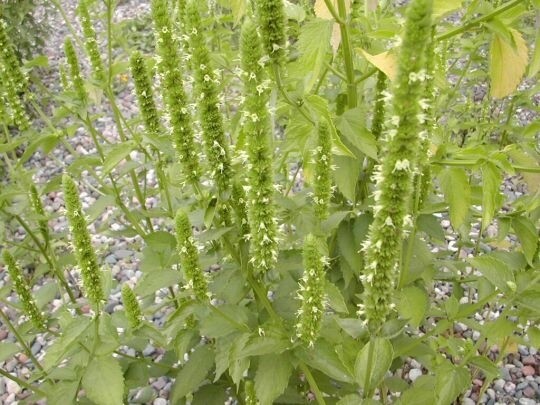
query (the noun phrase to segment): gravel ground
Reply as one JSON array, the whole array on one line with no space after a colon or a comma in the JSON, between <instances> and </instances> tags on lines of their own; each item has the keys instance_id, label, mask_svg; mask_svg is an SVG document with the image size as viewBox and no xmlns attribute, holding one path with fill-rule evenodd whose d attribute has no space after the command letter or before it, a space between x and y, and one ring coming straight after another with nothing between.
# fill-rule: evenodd
<instances>
[{"instance_id":1,"label":"gravel ground","mask_svg":"<svg viewBox=\"0 0 540 405\"><path fill-rule=\"evenodd\" d=\"M494 381L482 398L478 398L482 380L475 379L462 404L512 404L531 405L540 403L540 355L535 348L520 346L517 352L506 357L500 369L500 377ZM113 275L120 283L126 282L133 286L143 274L139 269L141 240L137 238L112 238L95 233L94 243L106 265L110 267ZM55 93L59 88L58 65L63 62L63 42L69 32L59 14L52 13L54 31L46 46L45 53L49 59L50 68L43 78L45 86ZM29 160L27 167L35 170L34 179L38 185L44 185L54 176L58 176L73 159L65 147L58 147L47 157L37 153ZM149 386L130 393L130 402L160 405L167 405L172 381L167 376L149 380ZM67 225L63 215L59 215L64 204L61 192L50 192L44 201L46 210L56 218L49 223L55 233L66 232ZM144 0L125 0L120 2L114 18L118 21L139 17L149 11L149 2ZM0 377L0 404L16 404L30 394L11 380ZM20 354L0 365L2 369L23 379L28 378L32 365L26 355ZM90 137L82 128L78 128L74 136L68 140L71 145L80 155L92 154L96 152ZM95 121L96 128L109 140L117 140L118 136L111 112L104 108L102 116ZM136 103L133 94L132 85L128 82L118 96L118 101L125 116L130 117L137 113ZM96 183L87 172L83 172L80 179L83 185L80 194L85 210L100 197L92 188ZM414 360L410 360L395 374L413 381L426 371ZM501 190L508 196L516 198L526 192L520 179L514 177L506 180ZM31 342L31 350L38 359L42 358L49 343L41 336ZM116 288L112 292L105 310L111 312L122 309L120 290ZM451 285L441 282L434 290L434 300L445 300L451 293ZM477 341L479 333L470 329L465 324L456 324L455 333ZM448 220L441 216L441 222L447 233L448 248L453 249L456 242ZM62 0L70 21L76 22L74 10L77 2L73 0ZM475 319L480 322L499 317L498 309L476 314ZM162 350L149 345L144 351L144 355L159 359L163 354ZM0 330L0 341L15 341L15 336L2 324ZM113 215L112 209L107 209L92 226L94 231L98 225ZM157 325L162 325L167 313L159 310L152 318ZM151 188L156 184L155 174L149 171L147 179ZM53 300L50 310L54 311L62 305L62 300ZM533 117L527 112L519 111L520 119L529 120ZM0 288L5 284L6 271L1 271L0 276ZM20 239L24 238L24 231L21 227L14 235ZM471 252L464 249L459 253L466 258ZM494 359L498 354L495 347L490 354ZM497 228L493 226L486 231L495 234ZM16 321L16 314L12 311L7 314ZM149 200L148 205L156 205L156 200ZM303 185L300 177L298 186ZM478 233L478 227L471 231ZM164 297L157 296L157 302ZM73 274L77 281L79 275ZM136 154L131 157L137 159Z\"/></svg>"}]
</instances>

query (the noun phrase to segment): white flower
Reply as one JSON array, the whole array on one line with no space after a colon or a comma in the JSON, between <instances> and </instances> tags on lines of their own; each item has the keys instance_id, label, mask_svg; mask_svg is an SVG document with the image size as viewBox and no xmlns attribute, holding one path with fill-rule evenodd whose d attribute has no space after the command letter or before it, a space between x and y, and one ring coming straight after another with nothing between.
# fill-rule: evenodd
<instances>
[{"instance_id":1,"label":"white flower","mask_svg":"<svg viewBox=\"0 0 540 405\"><path fill-rule=\"evenodd\" d=\"M393 171L392 172L405 170L406 171L410 171L410 163L407 159L403 159L403 160L398 159L395 164Z\"/></svg>"}]
</instances>

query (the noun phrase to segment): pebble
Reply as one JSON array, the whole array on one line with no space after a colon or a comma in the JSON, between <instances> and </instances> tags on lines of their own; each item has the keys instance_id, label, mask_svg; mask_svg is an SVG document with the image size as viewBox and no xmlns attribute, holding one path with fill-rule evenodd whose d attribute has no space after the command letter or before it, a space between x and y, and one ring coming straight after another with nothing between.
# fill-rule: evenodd
<instances>
[{"instance_id":1,"label":"pebble","mask_svg":"<svg viewBox=\"0 0 540 405\"><path fill-rule=\"evenodd\" d=\"M168 401L166 399L162 398L157 398L153 401L153 405L167 405L168 403Z\"/></svg>"},{"instance_id":2,"label":"pebble","mask_svg":"<svg viewBox=\"0 0 540 405\"><path fill-rule=\"evenodd\" d=\"M129 250L124 249L120 249L120 250L115 251L114 256L116 256L117 259L125 259L132 256L134 252Z\"/></svg>"},{"instance_id":3,"label":"pebble","mask_svg":"<svg viewBox=\"0 0 540 405\"><path fill-rule=\"evenodd\" d=\"M8 335L8 331L3 329L1 329L0 332L0 341L3 341Z\"/></svg>"},{"instance_id":4,"label":"pebble","mask_svg":"<svg viewBox=\"0 0 540 405\"><path fill-rule=\"evenodd\" d=\"M533 388L529 386L530 387L526 387L523 391L523 395L528 398L533 398L536 396L536 392Z\"/></svg>"},{"instance_id":5,"label":"pebble","mask_svg":"<svg viewBox=\"0 0 540 405\"><path fill-rule=\"evenodd\" d=\"M536 401L532 399L526 398L520 398L518 404L521 405L537 405Z\"/></svg>"},{"instance_id":6,"label":"pebble","mask_svg":"<svg viewBox=\"0 0 540 405\"><path fill-rule=\"evenodd\" d=\"M486 392L489 397L489 398L494 399L496 398L496 394L494 390L492 388L488 388L486 391Z\"/></svg>"},{"instance_id":7,"label":"pebble","mask_svg":"<svg viewBox=\"0 0 540 405\"><path fill-rule=\"evenodd\" d=\"M6 379L5 384L6 388L6 392L9 394L13 394L14 395L20 392L22 389L19 384L14 381L10 380L11 379Z\"/></svg>"},{"instance_id":8,"label":"pebble","mask_svg":"<svg viewBox=\"0 0 540 405\"><path fill-rule=\"evenodd\" d=\"M505 380L501 378L495 381L493 387L494 385L494 389L500 392L502 392L504 388L505 382Z\"/></svg>"},{"instance_id":9,"label":"pebble","mask_svg":"<svg viewBox=\"0 0 540 405\"><path fill-rule=\"evenodd\" d=\"M510 393L514 393L517 385L510 381L509 381L504 384L504 391L505 391L510 394Z\"/></svg>"},{"instance_id":10,"label":"pebble","mask_svg":"<svg viewBox=\"0 0 540 405\"><path fill-rule=\"evenodd\" d=\"M475 401L470 398L464 398L461 403L463 405L475 405Z\"/></svg>"},{"instance_id":11,"label":"pebble","mask_svg":"<svg viewBox=\"0 0 540 405\"><path fill-rule=\"evenodd\" d=\"M423 374L421 369L414 368L409 371L409 379L414 382L415 380Z\"/></svg>"},{"instance_id":12,"label":"pebble","mask_svg":"<svg viewBox=\"0 0 540 405\"><path fill-rule=\"evenodd\" d=\"M524 376L533 376L535 373L535 368L529 365L525 366L521 369L521 370Z\"/></svg>"},{"instance_id":13,"label":"pebble","mask_svg":"<svg viewBox=\"0 0 540 405\"><path fill-rule=\"evenodd\" d=\"M528 355L530 356L523 357L522 360L521 360L524 365L529 366L535 366L537 362L535 357L532 355Z\"/></svg>"}]
</instances>

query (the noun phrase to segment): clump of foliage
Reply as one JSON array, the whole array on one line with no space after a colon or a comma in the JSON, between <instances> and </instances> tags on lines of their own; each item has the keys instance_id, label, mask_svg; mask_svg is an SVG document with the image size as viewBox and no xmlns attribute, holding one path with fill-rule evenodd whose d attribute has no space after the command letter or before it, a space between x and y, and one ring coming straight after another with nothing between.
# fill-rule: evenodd
<instances>
[{"instance_id":1,"label":"clump of foliage","mask_svg":"<svg viewBox=\"0 0 540 405\"><path fill-rule=\"evenodd\" d=\"M28 401L43 399L52 404L84 401L102 405L126 403L155 376L172 377L171 403L223 403L228 399L247 404L295 403L342 404L450 404L460 400L475 378L482 381L481 395L499 375L499 363L519 344L540 346L539 173L538 124L517 121L515 111L534 108L531 101L539 86L531 81L539 71L540 51L531 22L540 14L537 2L457 2L413 0L400 7L391 2L246 0L213 2L152 0L150 20L156 48L138 47L115 36L123 29L112 21L116 2L80 1L76 12L84 35L66 38L62 91L54 97L60 107L48 114L34 106L47 128L39 131L19 107L27 76L16 59L13 32L0 29L0 69L8 80L0 101L0 118L6 135L0 149L6 177L0 196L2 261L10 276L0 292L0 317L15 335L16 343L0 343L0 361L22 351L33 363L30 380L15 379L31 396ZM98 242L101 235L132 242L141 276L126 281L112 276ZM24 165L38 149L46 156L59 149L69 156L45 184L35 184L34 170ZM113 85L118 78L131 82L140 114L132 118L123 115ZM70 141L76 129L81 127L96 149L79 155ZM97 116L110 113L118 139L105 139L96 126ZM512 176L525 184L529 191L519 196L500 193L503 180ZM51 192L63 197L65 211L50 214L44 196ZM423 375L413 381L400 372L411 358L421 364ZM50 341L43 357L35 356L28 344L38 335ZM88 207L79 190L92 190L99 198ZM477 332L479 338L457 334L457 323ZM483 100L469 91L482 86L490 87ZM58 216L66 221L66 229L49 226ZM496 318L474 316L487 310L501 313ZM145 355L149 343L159 349L159 355ZM4 307L22 316L11 321ZM20 158L13 152L23 144L26 149ZM121 296L122 307L107 301ZM443 282L448 293L439 294Z\"/></svg>"}]
</instances>

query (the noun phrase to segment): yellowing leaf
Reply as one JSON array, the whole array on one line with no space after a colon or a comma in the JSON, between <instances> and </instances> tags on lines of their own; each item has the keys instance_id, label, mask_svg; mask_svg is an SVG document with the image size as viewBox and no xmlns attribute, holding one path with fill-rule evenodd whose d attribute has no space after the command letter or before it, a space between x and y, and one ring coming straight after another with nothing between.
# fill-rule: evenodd
<instances>
[{"instance_id":1,"label":"yellowing leaf","mask_svg":"<svg viewBox=\"0 0 540 405\"><path fill-rule=\"evenodd\" d=\"M525 72L528 59L528 53L525 41L519 32L513 29L510 29L513 39L514 44L507 43L502 36L498 34L494 34L490 49L491 57L490 75L491 81L491 94L493 98L502 98L512 93L518 86Z\"/></svg>"},{"instance_id":2,"label":"yellowing leaf","mask_svg":"<svg viewBox=\"0 0 540 405\"><path fill-rule=\"evenodd\" d=\"M315 16L319 18L329 20L333 20L334 18L328 8L324 0L316 0L314 6ZM339 24L334 23L332 29L331 42L334 53L338 51L337 50L341 41L341 34ZM345 6L347 13L350 11L351 1L346 1ZM334 9L338 12L337 0L330 0L334 6Z\"/></svg>"},{"instance_id":3,"label":"yellowing leaf","mask_svg":"<svg viewBox=\"0 0 540 405\"><path fill-rule=\"evenodd\" d=\"M529 66L528 73L528 77L531 78L536 77L537 74L540 70L540 24L538 24L537 32L536 34L535 49L532 60ZM537 19L538 23L540 23L540 16L538 16Z\"/></svg>"},{"instance_id":4,"label":"yellowing leaf","mask_svg":"<svg viewBox=\"0 0 540 405\"><path fill-rule=\"evenodd\" d=\"M395 54L388 51L375 55L372 55L362 49L357 50L372 64L388 76L389 79L393 81L397 75L397 59Z\"/></svg>"},{"instance_id":5,"label":"yellowing leaf","mask_svg":"<svg viewBox=\"0 0 540 405\"><path fill-rule=\"evenodd\" d=\"M461 7L462 0L434 0L433 5L433 19L437 19Z\"/></svg>"}]
</instances>

